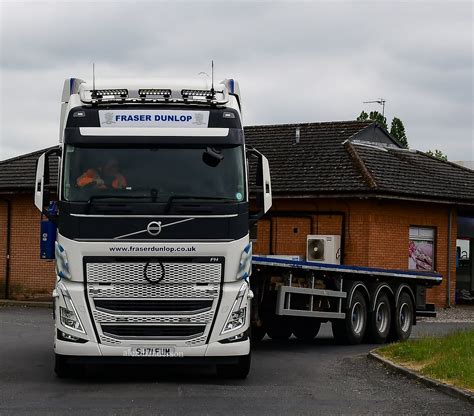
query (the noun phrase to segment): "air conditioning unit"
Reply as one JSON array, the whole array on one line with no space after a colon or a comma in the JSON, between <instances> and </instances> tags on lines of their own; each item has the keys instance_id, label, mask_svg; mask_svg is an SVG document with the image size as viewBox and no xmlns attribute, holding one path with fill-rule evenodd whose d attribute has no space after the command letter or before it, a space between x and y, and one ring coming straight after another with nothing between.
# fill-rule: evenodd
<instances>
[{"instance_id":1,"label":"air conditioning unit","mask_svg":"<svg viewBox=\"0 0 474 416\"><path fill-rule=\"evenodd\" d=\"M331 264L340 264L341 244L341 236L337 235L307 235L307 245L306 260L310 262L315 262Z\"/></svg>"}]
</instances>

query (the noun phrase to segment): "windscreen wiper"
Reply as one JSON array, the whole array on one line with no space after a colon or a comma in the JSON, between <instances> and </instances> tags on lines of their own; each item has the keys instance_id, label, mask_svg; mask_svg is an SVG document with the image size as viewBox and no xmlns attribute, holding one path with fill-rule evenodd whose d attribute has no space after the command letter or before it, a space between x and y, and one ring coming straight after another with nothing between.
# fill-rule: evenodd
<instances>
[{"instance_id":1,"label":"windscreen wiper","mask_svg":"<svg viewBox=\"0 0 474 416\"><path fill-rule=\"evenodd\" d=\"M93 195L88 199L88 204L92 203L92 201L102 199L149 199L153 197L151 196L143 196L123 195L116 195L118 196L112 195Z\"/></svg>"},{"instance_id":2,"label":"windscreen wiper","mask_svg":"<svg viewBox=\"0 0 474 416\"><path fill-rule=\"evenodd\" d=\"M122 195L92 195L87 202L87 211L89 212L91 207L94 200L118 200L117 202L124 199L126 200L135 199L153 199L153 197L151 196L144 196Z\"/></svg>"},{"instance_id":3,"label":"windscreen wiper","mask_svg":"<svg viewBox=\"0 0 474 416\"><path fill-rule=\"evenodd\" d=\"M178 200L187 200L191 199L196 200L217 201L235 201L233 198L221 197L204 196L196 195L171 195L168 199L168 200L167 204L165 208L165 212L169 212L173 201Z\"/></svg>"}]
</instances>

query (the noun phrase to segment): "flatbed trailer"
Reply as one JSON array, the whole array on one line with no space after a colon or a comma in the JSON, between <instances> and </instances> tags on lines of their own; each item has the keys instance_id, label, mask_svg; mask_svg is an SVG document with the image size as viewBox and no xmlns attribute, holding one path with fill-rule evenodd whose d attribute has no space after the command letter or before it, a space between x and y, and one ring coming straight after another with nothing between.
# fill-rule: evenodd
<instances>
[{"instance_id":1,"label":"flatbed trailer","mask_svg":"<svg viewBox=\"0 0 474 416\"><path fill-rule=\"evenodd\" d=\"M252 339L257 342L267 334L273 339L285 339L293 334L299 339L313 339L318 333L321 323L330 321L337 341L341 343L356 344L365 341L376 343L398 340L406 340L410 335L417 316L436 316L434 305L426 303L426 289L442 283L442 276L436 272L410 271L311 262L274 256L262 256L254 255L252 259L252 269L251 288L254 294L251 323Z\"/></svg>"}]
</instances>

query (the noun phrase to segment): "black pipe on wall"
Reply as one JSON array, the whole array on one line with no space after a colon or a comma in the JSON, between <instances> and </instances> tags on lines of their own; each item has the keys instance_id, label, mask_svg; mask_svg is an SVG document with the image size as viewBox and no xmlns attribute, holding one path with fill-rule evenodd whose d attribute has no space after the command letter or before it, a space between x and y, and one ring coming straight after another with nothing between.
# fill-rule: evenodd
<instances>
[{"instance_id":1,"label":"black pipe on wall","mask_svg":"<svg viewBox=\"0 0 474 416\"><path fill-rule=\"evenodd\" d=\"M9 291L10 269L10 257L11 235L11 200L4 198L0 198L0 201L6 202L7 212L6 238L6 260L5 275L4 299L9 299Z\"/></svg>"}]
</instances>

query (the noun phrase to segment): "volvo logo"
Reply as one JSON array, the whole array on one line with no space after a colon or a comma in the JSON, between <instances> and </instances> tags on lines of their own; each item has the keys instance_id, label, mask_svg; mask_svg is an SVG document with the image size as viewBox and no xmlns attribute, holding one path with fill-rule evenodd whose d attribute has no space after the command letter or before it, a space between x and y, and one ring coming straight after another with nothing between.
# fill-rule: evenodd
<instances>
[{"instance_id":1,"label":"volvo logo","mask_svg":"<svg viewBox=\"0 0 474 416\"><path fill-rule=\"evenodd\" d=\"M161 233L162 225L161 226L161 221L157 222L158 221L151 221L147 226L147 232L152 236L156 236Z\"/></svg>"},{"instance_id":2,"label":"volvo logo","mask_svg":"<svg viewBox=\"0 0 474 416\"><path fill-rule=\"evenodd\" d=\"M144 268L143 275L145 279L149 282L154 284L160 282L164 279L165 275L165 269L163 263L156 261L148 260Z\"/></svg>"}]
</instances>

